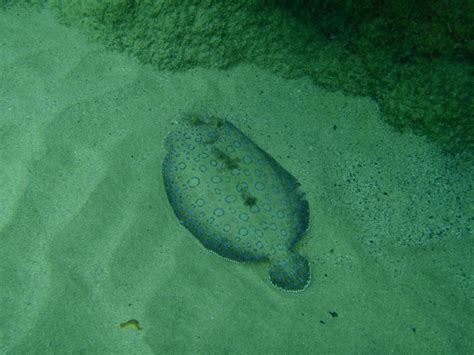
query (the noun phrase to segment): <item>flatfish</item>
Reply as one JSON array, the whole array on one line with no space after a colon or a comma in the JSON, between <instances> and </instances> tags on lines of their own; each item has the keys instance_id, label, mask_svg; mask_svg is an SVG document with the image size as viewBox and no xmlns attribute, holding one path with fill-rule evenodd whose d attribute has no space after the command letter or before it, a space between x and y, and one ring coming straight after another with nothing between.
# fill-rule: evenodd
<instances>
[{"instance_id":1,"label":"flatfish","mask_svg":"<svg viewBox=\"0 0 474 355\"><path fill-rule=\"evenodd\" d=\"M276 286L287 291L303 290L309 283L311 276L309 262L297 252L292 250L295 244L303 235L309 224L309 204L300 190L298 181L273 158L230 122L217 118L192 113L185 115L176 128L165 139L166 154L162 168L165 189L170 204L178 220L208 249L226 258L242 262L249 261L269 262L269 274L271 282Z\"/></svg>"}]
</instances>

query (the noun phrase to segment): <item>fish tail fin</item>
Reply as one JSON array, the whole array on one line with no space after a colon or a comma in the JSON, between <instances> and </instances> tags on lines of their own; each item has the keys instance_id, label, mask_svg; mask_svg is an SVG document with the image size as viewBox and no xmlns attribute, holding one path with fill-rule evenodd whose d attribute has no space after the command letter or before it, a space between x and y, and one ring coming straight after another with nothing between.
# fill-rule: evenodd
<instances>
[{"instance_id":1,"label":"fish tail fin","mask_svg":"<svg viewBox=\"0 0 474 355\"><path fill-rule=\"evenodd\" d=\"M311 272L310 271L310 266L308 260L299 254L289 251L286 255L277 256L270 261L269 274L271 282L276 286L288 291L301 291L309 284Z\"/></svg>"}]
</instances>

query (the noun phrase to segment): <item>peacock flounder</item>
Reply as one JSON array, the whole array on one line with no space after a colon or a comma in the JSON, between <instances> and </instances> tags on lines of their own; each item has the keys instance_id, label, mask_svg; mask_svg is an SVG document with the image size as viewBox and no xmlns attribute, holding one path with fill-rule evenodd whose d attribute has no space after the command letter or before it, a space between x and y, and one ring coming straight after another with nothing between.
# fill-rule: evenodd
<instances>
[{"instance_id":1,"label":"peacock flounder","mask_svg":"<svg viewBox=\"0 0 474 355\"><path fill-rule=\"evenodd\" d=\"M295 178L230 122L210 117L194 114L187 114L177 128L166 137L165 143L167 151L162 170L165 188L169 201L178 219L206 248L224 257L238 261L270 261L269 273L271 281L276 286L289 291L296 291L304 289L310 281L310 269L308 261L292 248L308 228L309 220L309 207L304 195L298 188L300 184Z\"/></svg>"}]
</instances>

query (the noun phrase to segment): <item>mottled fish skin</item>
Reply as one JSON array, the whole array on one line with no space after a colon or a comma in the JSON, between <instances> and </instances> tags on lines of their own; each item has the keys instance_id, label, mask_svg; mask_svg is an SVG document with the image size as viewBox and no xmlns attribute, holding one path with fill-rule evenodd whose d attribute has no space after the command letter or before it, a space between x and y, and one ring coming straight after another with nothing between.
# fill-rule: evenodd
<instances>
[{"instance_id":1,"label":"mottled fish skin","mask_svg":"<svg viewBox=\"0 0 474 355\"><path fill-rule=\"evenodd\" d=\"M309 227L309 207L303 193L299 191L299 183L295 178L230 122L214 118L208 118L195 114L188 114L179 124L176 130L170 133L164 142L167 150L162 169L165 188L169 201L178 219L206 248L224 257L238 261L256 261L265 260L270 262L269 273L271 281L276 286L288 291L296 291L304 289L310 281L310 269L308 261L296 252L291 249Z\"/></svg>"}]
</instances>

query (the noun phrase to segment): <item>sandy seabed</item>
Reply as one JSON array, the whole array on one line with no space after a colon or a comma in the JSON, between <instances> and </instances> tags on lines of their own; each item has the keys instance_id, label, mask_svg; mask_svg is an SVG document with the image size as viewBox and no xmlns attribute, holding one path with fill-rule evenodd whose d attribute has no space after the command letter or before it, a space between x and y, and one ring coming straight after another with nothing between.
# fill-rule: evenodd
<instances>
[{"instance_id":1,"label":"sandy seabed","mask_svg":"<svg viewBox=\"0 0 474 355\"><path fill-rule=\"evenodd\" d=\"M469 156L446 157L422 137L396 133L382 121L377 105L369 98L351 97L317 88L308 79L286 80L258 68L244 66L225 71L197 69L183 73L160 72L86 41L82 35L58 24L50 14L9 11L0 15L0 353L275 353L470 353L474 350L473 243L474 169ZM207 251L180 225L168 204L162 182L163 139L183 113L191 111L208 112L231 121L299 179L310 203L311 227L297 247L312 262L312 284L301 293L285 293L270 284L265 264L234 264ZM141 328L119 326L134 318Z\"/></svg>"}]
</instances>

